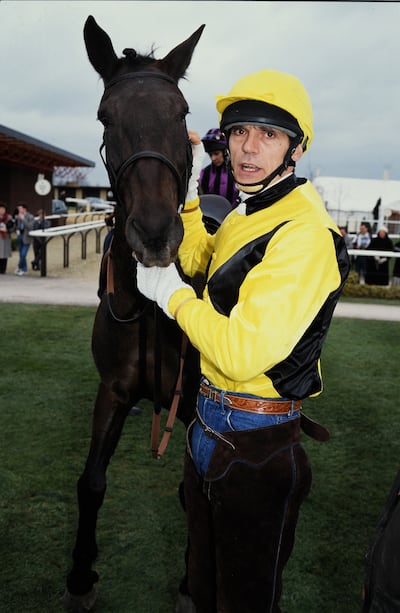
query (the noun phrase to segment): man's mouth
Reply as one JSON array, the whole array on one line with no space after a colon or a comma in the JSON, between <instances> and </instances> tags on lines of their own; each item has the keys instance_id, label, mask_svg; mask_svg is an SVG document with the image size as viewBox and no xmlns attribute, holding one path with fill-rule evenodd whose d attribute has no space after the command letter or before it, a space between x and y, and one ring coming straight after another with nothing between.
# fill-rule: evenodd
<instances>
[{"instance_id":1,"label":"man's mouth","mask_svg":"<svg viewBox=\"0 0 400 613\"><path fill-rule=\"evenodd\" d=\"M240 168L243 172L254 173L258 172L260 169L259 167L252 164L245 163L241 163L243 164L240 164Z\"/></svg>"}]
</instances>

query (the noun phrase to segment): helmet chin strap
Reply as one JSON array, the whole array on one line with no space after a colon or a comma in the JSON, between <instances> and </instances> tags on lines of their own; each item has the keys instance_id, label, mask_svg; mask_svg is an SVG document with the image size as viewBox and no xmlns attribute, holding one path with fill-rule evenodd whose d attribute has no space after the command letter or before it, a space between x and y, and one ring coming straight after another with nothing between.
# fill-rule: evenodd
<instances>
[{"instance_id":1,"label":"helmet chin strap","mask_svg":"<svg viewBox=\"0 0 400 613\"><path fill-rule=\"evenodd\" d=\"M244 192L252 194L257 193L268 186L275 177L282 174L286 170L288 166L286 163L282 163L276 170L271 173L261 182L254 183L248 184L241 184L236 182L238 189ZM295 162L292 162L291 165L295 166Z\"/></svg>"}]
</instances>

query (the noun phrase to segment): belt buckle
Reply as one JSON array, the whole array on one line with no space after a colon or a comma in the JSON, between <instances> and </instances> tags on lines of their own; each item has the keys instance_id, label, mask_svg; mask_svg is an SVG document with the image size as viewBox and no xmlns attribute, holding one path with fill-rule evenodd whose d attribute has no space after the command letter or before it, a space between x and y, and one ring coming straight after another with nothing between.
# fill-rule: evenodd
<instances>
[{"instance_id":1,"label":"belt buckle","mask_svg":"<svg viewBox=\"0 0 400 613\"><path fill-rule=\"evenodd\" d=\"M210 388L208 390L208 398L212 400L214 402L218 402L218 394L217 390Z\"/></svg>"}]
</instances>

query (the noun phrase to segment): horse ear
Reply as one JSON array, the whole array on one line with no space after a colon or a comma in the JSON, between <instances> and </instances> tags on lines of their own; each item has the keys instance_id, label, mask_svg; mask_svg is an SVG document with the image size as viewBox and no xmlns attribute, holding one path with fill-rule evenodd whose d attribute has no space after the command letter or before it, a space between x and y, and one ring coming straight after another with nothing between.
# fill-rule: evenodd
<instances>
[{"instance_id":1,"label":"horse ear","mask_svg":"<svg viewBox=\"0 0 400 613\"><path fill-rule=\"evenodd\" d=\"M104 80L109 79L113 73L118 59L115 53L110 37L103 29L99 27L93 16L90 15L87 19L84 28L84 38L86 48L90 62L94 68Z\"/></svg>"},{"instance_id":2,"label":"horse ear","mask_svg":"<svg viewBox=\"0 0 400 613\"><path fill-rule=\"evenodd\" d=\"M205 26L205 24L203 24L186 40L169 52L169 54L159 61L158 67L178 82L184 75L191 61L194 50L199 40Z\"/></svg>"}]
</instances>

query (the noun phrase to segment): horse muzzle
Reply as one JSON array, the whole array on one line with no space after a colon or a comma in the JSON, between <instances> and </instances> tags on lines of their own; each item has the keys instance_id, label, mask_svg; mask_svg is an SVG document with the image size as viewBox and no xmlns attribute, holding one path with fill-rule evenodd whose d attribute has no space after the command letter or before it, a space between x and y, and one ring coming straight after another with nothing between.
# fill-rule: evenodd
<instances>
[{"instance_id":1,"label":"horse muzzle","mask_svg":"<svg viewBox=\"0 0 400 613\"><path fill-rule=\"evenodd\" d=\"M125 230L126 239L131 250L135 258L146 266L166 266L176 261L179 246L183 237L183 227L179 215L177 215L167 224L163 224L158 226L153 223L145 224L140 224L135 220L128 220Z\"/></svg>"}]
</instances>

